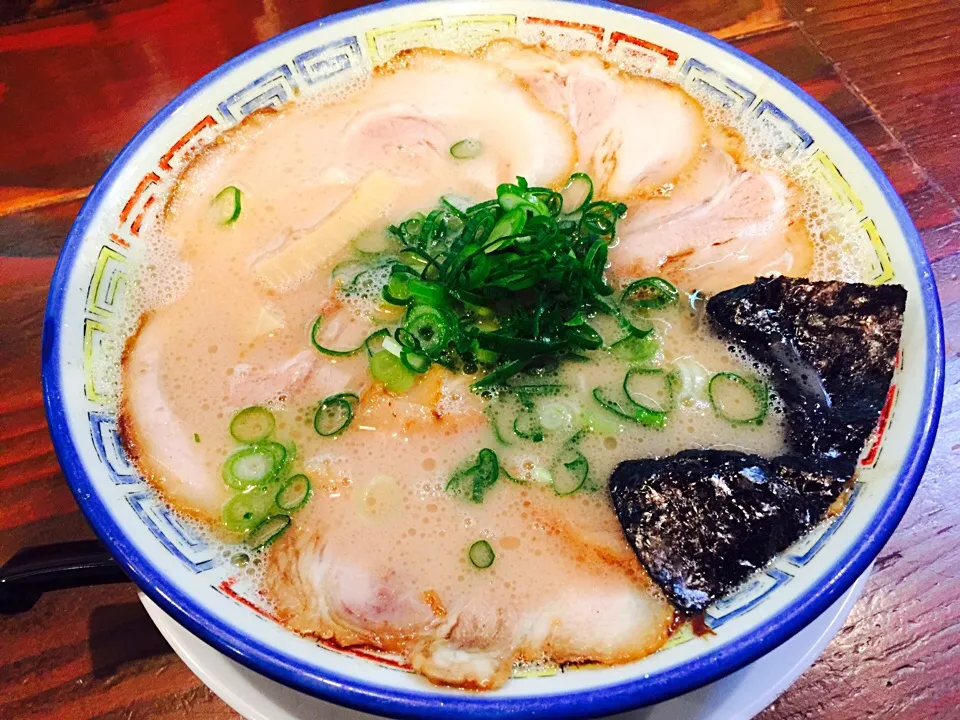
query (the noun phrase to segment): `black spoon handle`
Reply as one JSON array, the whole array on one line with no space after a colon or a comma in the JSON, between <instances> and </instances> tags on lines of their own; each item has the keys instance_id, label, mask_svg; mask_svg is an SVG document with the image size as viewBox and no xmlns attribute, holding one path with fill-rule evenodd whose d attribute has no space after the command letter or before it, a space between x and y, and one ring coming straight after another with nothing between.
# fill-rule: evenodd
<instances>
[{"instance_id":1,"label":"black spoon handle","mask_svg":"<svg viewBox=\"0 0 960 720\"><path fill-rule=\"evenodd\" d=\"M27 611L33 607L44 592L84 586L123 582L127 582L128 578L104 546L98 540L85 540L24 548L13 555L0 569L0 614L8 615Z\"/></svg>"}]
</instances>

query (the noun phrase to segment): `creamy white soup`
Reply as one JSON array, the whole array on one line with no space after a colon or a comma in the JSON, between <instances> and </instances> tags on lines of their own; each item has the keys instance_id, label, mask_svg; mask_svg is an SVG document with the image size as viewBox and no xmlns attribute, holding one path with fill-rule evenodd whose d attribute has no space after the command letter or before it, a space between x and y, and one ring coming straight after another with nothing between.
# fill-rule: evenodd
<instances>
[{"instance_id":1,"label":"creamy white soup","mask_svg":"<svg viewBox=\"0 0 960 720\"><path fill-rule=\"evenodd\" d=\"M782 414L765 370L716 337L703 322L703 297L766 275L809 276L828 237L811 229L802 185L785 170L754 158L737 130L713 121L698 101L673 84L624 72L596 56L500 41L469 55L418 49L403 53L356 90L333 102L306 101L250 117L197 156L182 175L153 234L157 249L136 290L145 312L123 355L120 402L124 441L141 472L174 509L201 522L222 541L262 554L262 594L285 625L305 635L394 653L433 682L483 690L501 686L520 661L625 663L655 651L667 641L681 618L648 576L625 538L605 488L612 471L623 460L666 456L689 448L719 448L774 457L785 447Z\"/></svg>"}]
</instances>

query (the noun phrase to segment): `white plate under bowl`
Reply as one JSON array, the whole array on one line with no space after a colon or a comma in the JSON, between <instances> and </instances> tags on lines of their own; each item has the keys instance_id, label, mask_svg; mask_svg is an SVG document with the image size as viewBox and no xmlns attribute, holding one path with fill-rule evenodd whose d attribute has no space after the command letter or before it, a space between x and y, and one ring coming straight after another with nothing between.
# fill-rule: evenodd
<instances>
[{"instance_id":1,"label":"white plate under bowl","mask_svg":"<svg viewBox=\"0 0 960 720\"><path fill-rule=\"evenodd\" d=\"M66 241L53 277L44 323L42 358L45 403L55 449L73 493L94 529L139 588L181 624L231 658L287 686L355 708L410 717L580 718L624 711L677 696L744 667L803 630L851 587L893 532L916 490L933 442L943 390L943 334L936 289L923 246L899 198L868 153L831 115L792 82L725 43L663 18L596 0L396 0L317 21L273 38L221 66L172 101L122 151L92 191ZM148 253L140 229L157 211L190 157L252 111L323 91L330 83L370 69L402 48L442 43L451 36L478 43L506 34L530 41L554 40L604 52L618 62L670 73L695 96L714 98L747 123L761 126L778 138L778 152L795 159L848 209L857 230L850 238L870 259L863 281L901 283L908 291L902 343L902 361L878 435L865 456L845 512L792 546L731 596L714 603L705 614L712 637L678 642L637 662L603 669L515 679L494 692L479 694L429 686L414 674L321 646L293 633L257 611L258 594L238 595L222 553L174 515L131 465L118 436L116 409L95 369L109 364L123 332L123 297Z\"/></svg>"},{"instance_id":2,"label":"white plate under bowl","mask_svg":"<svg viewBox=\"0 0 960 720\"><path fill-rule=\"evenodd\" d=\"M647 708L613 716L618 720L749 720L769 705L812 665L843 625L862 592L870 573L868 569L847 592L805 629L758 660L736 672L699 689ZM247 720L360 720L374 716L330 704L273 681L231 660L181 626L141 592L140 600L160 632L180 658L208 688Z\"/></svg>"}]
</instances>

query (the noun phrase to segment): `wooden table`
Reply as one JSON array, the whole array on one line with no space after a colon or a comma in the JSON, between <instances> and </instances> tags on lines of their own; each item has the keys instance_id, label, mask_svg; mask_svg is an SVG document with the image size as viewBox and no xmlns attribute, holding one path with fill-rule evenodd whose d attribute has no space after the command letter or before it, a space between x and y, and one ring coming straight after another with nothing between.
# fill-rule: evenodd
<instances>
[{"instance_id":1,"label":"wooden table","mask_svg":"<svg viewBox=\"0 0 960 720\"><path fill-rule=\"evenodd\" d=\"M652 0L638 5L716 34L798 81L855 133L890 176L922 234L940 288L947 336L947 388L939 437L922 486L900 528L878 558L873 576L844 628L816 664L762 717L766 720L794 718L960 718L960 483L956 469L960 451L960 279L960 5L949 0L734 0ZM92 532L73 501L53 453L42 409L39 377L41 317L57 253L88 190L134 132L166 102L206 72L249 47L293 26L363 3L352 0L211 0L191 3L162 0L8 0L0 5L0 563L23 546L88 537ZM237 716L199 682L166 645L139 604L133 586L118 585L49 594L28 614L0 619L0 719L94 718L161 719L233 718Z\"/></svg>"}]
</instances>

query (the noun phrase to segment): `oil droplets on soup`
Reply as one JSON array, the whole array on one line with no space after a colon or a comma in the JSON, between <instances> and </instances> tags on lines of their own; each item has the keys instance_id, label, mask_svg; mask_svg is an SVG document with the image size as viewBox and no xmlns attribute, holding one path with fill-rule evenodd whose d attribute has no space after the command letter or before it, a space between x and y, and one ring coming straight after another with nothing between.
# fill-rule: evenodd
<instances>
[{"instance_id":1,"label":"oil droplets on soup","mask_svg":"<svg viewBox=\"0 0 960 720\"><path fill-rule=\"evenodd\" d=\"M699 289L713 292L764 273L807 274L816 269L818 238L800 211L804 197L797 181L752 159L737 131L706 121L702 106L674 85L621 72L589 54L569 54L503 41L469 55L423 50L404 53L357 91L328 104L305 102L246 120L197 157L184 174L154 234L156 272L140 279L142 320L123 357L121 407L124 442L139 468L175 510L208 524L223 540L264 548L262 590L279 618L296 632L395 653L435 683L485 689L503 684L517 661L622 663L658 650L675 628L674 610L648 578L623 536L604 487L618 462L706 446L775 455L783 446L783 428L763 370L744 361L703 327Z\"/></svg>"}]
</instances>

